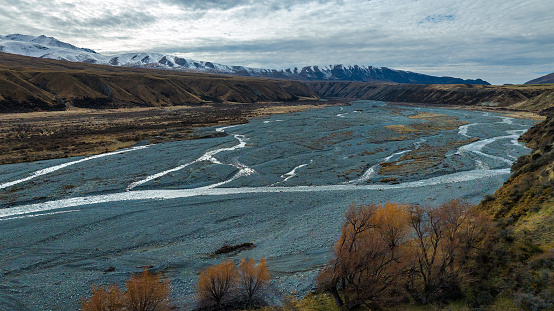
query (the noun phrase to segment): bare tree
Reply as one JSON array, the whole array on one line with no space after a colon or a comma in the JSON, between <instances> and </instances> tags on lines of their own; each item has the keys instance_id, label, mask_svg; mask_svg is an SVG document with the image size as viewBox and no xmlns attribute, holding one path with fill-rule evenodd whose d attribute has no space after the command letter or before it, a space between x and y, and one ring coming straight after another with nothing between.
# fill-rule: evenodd
<instances>
[{"instance_id":1,"label":"bare tree","mask_svg":"<svg viewBox=\"0 0 554 311\"><path fill-rule=\"evenodd\" d=\"M436 208L427 208L416 205L410 208L410 225L414 233L414 240L412 244L414 252L411 270L410 292L415 293L420 296L421 303L426 304L435 296L436 298L459 294L459 271L465 267L469 253L475 246L478 238L486 227L487 219L469 205L455 199Z\"/></svg>"}]
</instances>

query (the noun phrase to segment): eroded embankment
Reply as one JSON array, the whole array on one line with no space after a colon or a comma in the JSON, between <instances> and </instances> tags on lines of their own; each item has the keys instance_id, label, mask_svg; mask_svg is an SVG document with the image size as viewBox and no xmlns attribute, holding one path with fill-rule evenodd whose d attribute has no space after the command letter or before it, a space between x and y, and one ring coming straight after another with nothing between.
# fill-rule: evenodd
<instances>
[{"instance_id":1,"label":"eroded embankment","mask_svg":"<svg viewBox=\"0 0 554 311\"><path fill-rule=\"evenodd\" d=\"M350 98L368 100L374 100L390 102L421 103L443 105L454 105L491 107L514 108L525 110L541 111L554 106L554 96L550 96L554 88L554 85L528 85L522 86L518 85L508 86L464 85L382 84L359 82L309 82L308 85L322 96L327 97Z\"/></svg>"}]
</instances>

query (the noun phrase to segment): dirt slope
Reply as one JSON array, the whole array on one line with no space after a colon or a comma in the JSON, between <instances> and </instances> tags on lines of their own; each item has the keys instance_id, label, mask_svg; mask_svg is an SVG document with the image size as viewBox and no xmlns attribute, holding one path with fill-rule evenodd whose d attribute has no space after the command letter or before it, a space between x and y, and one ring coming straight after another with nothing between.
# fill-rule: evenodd
<instances>
[{"instance_id":1,"label":"dirt slope","mask_svg":"<svg viewBox=\"0 0 554 311\"><path fill-rule=\"evenodd\" d=\"M380 84L357 82L311 82L307 84L324 97L332 97L349 98L395 102L426 103L430 104L476 106L498 107L527 110L538 111L554 107L554 97L550 96L554 90L554 85L536 85L530 86L524 85L502 86L472 85L432 85Z\"/></svg>"},{"instance_id":2,"label":"dirt slope","mask_svg":"<svg viewBox=\"0 0 554 311\"><path fill-rule=\"evenodd\" d=\"M0 112L22 112L44 110L63 110L71 106L87 108L154 107L185 105L196 105L208 102L237 102L246 103L276 101L294 101L300 98L318 98L317 93L307 86L298 81L284 81L169 71L145 69L124 68L41 59L0 53Z\"/></svg>"}]
</instances>

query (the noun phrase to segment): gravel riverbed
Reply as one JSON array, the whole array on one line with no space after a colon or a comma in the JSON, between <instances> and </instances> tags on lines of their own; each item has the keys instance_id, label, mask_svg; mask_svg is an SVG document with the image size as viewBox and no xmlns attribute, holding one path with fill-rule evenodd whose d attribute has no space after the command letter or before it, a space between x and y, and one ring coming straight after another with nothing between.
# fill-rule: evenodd
<instances>
[{"instance_id":1,"label":"gravel riverbed","mask_svg":"<svg viewBox=\"0 0 554 311\"><path fill-rule=\"evenodd\" d=\"M329 260L334 242L338 238L344 212L351 204L397 202L436 205L458 197L476 204L487 194L492 194L509 176L511 162L529 151L517 142L517 137L533 125L533 121L483 112L424 107L397 107L378 102L358 101L348 106L324 108L251 120L248 124L227 127L202 128L199 132L225 132L227 136L149 145L143 144L108 154L0 166L0 310L70 310L79 308L81 297L90 295L92 284L116 283L122 286L130 273L138 273L145 265L171 279L173 303L185 310L193 307L195 282L199 271L207 266L229 258L237 261L244 257L267 258L272 277L269 296L272 303L278 303L285 293L303 294L311 289L318 270ZM237 244L254 242L255 248L227 255L211 256L214 251L225 244Z\"/></svg>"}]
</instances>

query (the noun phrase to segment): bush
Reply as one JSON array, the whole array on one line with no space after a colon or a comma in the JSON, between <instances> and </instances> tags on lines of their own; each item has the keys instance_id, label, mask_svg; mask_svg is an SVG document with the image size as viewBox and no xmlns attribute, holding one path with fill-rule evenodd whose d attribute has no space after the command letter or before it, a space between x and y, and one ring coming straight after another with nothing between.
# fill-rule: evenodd
<instances>
[{"instance_id":1,"label":"bush","mask_svg":"<svg viewBox=\"0 0 554 311\"><path fill-rule=\"evenodd\" d=\"M524 310L534 311L537 310L554 310L554 250L549 253L540 255L536 258L529 261L527 265L517 271L515 277L517 289L515 293L515 305Z\"/></svg>"},{"instance_id":2,"label":"bush","mask_svg":"<svg viewBox=\"0 0 554 311\"><path fill-rule=\"evenodd\" d=\"M162 280L160 274L151 274L146 267L141 274L130 277L126 282L126 292L121 292L117 285L111 285L106 288L93 286L93 294L89 300L82 299L81 308L84 311L166 311L171 309L169 302L169 295L171 290L170 285L168 280Z\"/></svg>"}]
</instances>

